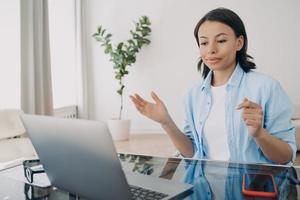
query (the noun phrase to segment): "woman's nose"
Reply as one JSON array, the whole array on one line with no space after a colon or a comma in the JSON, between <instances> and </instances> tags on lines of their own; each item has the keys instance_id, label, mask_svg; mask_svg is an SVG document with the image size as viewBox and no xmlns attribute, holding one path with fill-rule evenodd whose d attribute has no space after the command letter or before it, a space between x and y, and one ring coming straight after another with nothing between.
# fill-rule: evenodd
<instances>
[{"instance_id":1,"label":"woman's nose","mask_svg":"<svg viewBox=\"0 0 300 200\"><path fill-rule=\"evenodd\" d=\"M208 52L209 54L213 54L217 53L217 49L215 44L214 43L210 43L212 44L209 44L208 48Z\"/></svg>"}]
</instances>

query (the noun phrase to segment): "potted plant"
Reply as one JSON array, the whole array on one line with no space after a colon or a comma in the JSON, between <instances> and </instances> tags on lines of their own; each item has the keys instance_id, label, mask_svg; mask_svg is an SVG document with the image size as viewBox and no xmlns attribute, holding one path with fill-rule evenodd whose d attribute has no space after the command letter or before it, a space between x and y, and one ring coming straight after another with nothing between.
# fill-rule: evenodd
<instances>
[{"instance_id":1,"label":"potted plant","mask_svg":"<svg viewBox=\"0 0 300 200\"><path fill-rule=\"evenodd\" d=\"M130 120L126 120L122 119L123 103L123 97L125 85L124 80L125 75L129 74L128 68L126 67L130 66L136 62L136 55L139 51L144 45L149 45L150 41L148 37L151 31L150 27L151 23L147 16L140 17L138 22L135 22L135 29L130 31L132 37L125 42L121 42L114 46L111 41L112 34L107 32L102 26L97 27L97 32L92 35L104 48L104 53L110 55L110 60L113 64L113 68L115 72L115 78L119 84L119 88L117 89L117 93L120 97L120 107L119 114L118 118L115 118L108 121L108 126L112 135L114 140L125 140L129 138L130 126Z\"/></svg>"}]
</instances>

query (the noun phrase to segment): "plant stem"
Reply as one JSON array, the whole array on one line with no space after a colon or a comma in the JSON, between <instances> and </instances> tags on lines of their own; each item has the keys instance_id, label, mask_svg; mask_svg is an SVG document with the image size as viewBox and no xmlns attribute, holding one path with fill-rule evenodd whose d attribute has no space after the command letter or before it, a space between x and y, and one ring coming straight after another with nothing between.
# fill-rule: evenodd
<instances>
[{"instance_id":1,"label":"plant stem","mask_svg":"<svg viewBox=\"0 0 300 200\"><path fill-rule=\"evenodd\" d=\"M121 103L119 115L119 120L123 119L122 118L123 103L123 102L123 89L120 95L121 101ZM121 88L123 84L121 83L123 82L121 78L120 82Z\"/></svg>"},{"instance_id":2,"label":"plant stem","mask_svg":"<svg viewBox=\"0 0 300 200\"><path fill-rule=\"evenodd\" d=\"M121 95L121 104L119 116L119 120L123 119L122 118L123 102L123 95Z\"/></svg>"}]
</instances>

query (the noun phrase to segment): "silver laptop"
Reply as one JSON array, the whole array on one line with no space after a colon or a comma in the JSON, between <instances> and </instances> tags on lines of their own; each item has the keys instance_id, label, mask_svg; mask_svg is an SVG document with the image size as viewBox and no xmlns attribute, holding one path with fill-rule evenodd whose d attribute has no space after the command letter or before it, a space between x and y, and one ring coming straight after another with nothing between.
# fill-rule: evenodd
<instances>
[{"instance_id":1,"label":"silver laptop","mask_svg":"<svg viewBox=\"0 0 300 200\"><path fill-rule=\"evenodd\" d=\"M158 199L172 199L177 197L181 198L192 192L192 185L177 182L159 178L142 175L130 172L126 172L126 177L123 171L112 140L109 130L104 122L93 121L72 119L65 119L33 115L22 115L21 118L32 142L43 165L52 185L69 192L92 200L105 199L123 200L128 199L135 199L132 188L141 188L156 192L156 194L165 194L161 196L157 195Z\"/></svg>"}]
</instances>

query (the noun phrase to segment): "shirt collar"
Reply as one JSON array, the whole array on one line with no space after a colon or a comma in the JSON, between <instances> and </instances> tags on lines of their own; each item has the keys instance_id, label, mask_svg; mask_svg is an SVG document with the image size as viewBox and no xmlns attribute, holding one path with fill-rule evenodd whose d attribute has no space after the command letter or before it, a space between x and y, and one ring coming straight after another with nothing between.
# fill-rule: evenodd
<instances>
[{"instance_id":1,"label":"shirt collar","mask_svg":"<svg viewBox=\"0 0 300 200\"><path fill-rule=\"evenodd\" d=\"M239 84L241 80L244 73L244 72L239 63L237 63L237 64L234 71L231 76L227 83L227 87L230 86L235 86ZM212 70L210 70L202 85L201 90L205 89L209 89L211 86Z\"/></svg>"},{"instance_id":2,"label":"shirt collar","mask_svg":"<svg viewBox=\"0 0 300 200\"><path fill-rule=\"evenodd\" d=\"M237 63L236 67L229 80L228 83L229 86L235 86L239 85L240 82L244 74L244 72L239 63Z\"/></svg>"},{"instance_id":3,"label":"shirt collar","mask_svg":"<svg viewBox=\"0 0 300 200\"><path fill-rule=\"evenodd\" d=\"M208 74L204 80L203 84L202 85L201 89L203 92L203 88L204 89L208 90L211 86L212 71L211 69Z\"/></svg>"}]
</instances>

